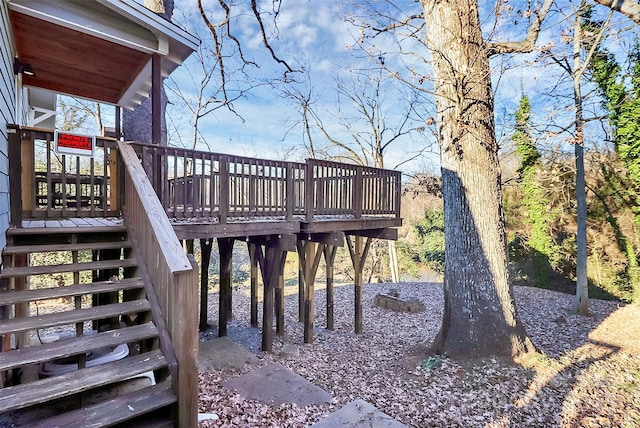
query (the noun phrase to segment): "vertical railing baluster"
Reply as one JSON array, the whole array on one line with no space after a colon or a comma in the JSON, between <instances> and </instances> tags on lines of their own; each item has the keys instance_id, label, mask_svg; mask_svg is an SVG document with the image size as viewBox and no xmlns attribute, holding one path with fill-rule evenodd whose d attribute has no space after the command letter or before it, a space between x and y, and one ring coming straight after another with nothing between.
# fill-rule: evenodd
<instances>
[{"instance_id":1,"label":"vertical railing baluster","mask_svg":"<svg viewBox=\"0 0 640 428\"><path fill-rule=\"evenodd\" d=\"M95 204L96 200L100 201L100 195L95 193L95 179L94 158L93 156L89 158L89 204L90 214L92 218L95 214ZM102 193L102 199L103 203L99 207L103 212L106 217L107 211L107 204L106 202L108 193ZM103 154L106 158L107 154L107 150L106 143L104 143L103 150ZM108 182L107 174L106 170L103 176L103 182ZM110 155L109 157L109 164L110 166L109 171L111 171L111 164L112 160ZM109 190L115 190L114 188Z\"/></svg>"},{"instance_id":2,"label":"vertical railing baluster","mask_svg":"<svg viewBox=\"0 0 640 428\"><path fill-rule=\"evenodd\" d=\"M313 222L315 204L314 203L314 191L316 183L315 184L314 167L314 159L307 159L305 167L305 198L304 202L305 206L305 218L308 223Z\"/></svg>"},{"instance_id":3,"label":"vertical railing baluster","mask_svg":"<svg viewBox=\"0 0 640 428\"><path fill-rule=\"evenodd\" d=\"M47 192L47 204L45 213L45 217L50 217L53 201L52 195L54 195L55 191L52 187L52 182L51 173L52 175L51 166L51 160L52 142L50 138L47 138L45 145L46 159L46 164L45 168L46 172Z\"/></svg>"},{"instance_id":4,"label":"vertical railing baluster","mask_svg":"<svg viewBox=\"0 0 640 428\"><path fill-rule=\"evenodd\" d=\"M76 208L76 216L80 217L80 213L82 205L82 190L80 180L80 156L76 156L71 158L75 160L76 167L75 178L75 186ZM63 211L63 217L65 217L65 211Z\"/></svg>"},{"instance_id":5,"label":"vertical railing baluster","mask_svg":"<svg viewBox=\"0 0 640 428\"><path fill-rule=\"evenodd\" d=\"M356 171L354 183L353 196L353 206L354 216L357 220L362 217L363 188L363 173L361 167L356 167Z\"/></svg>"},{"instance_id":6,"label":"vertical railing baluster","mask_svg":"<svg viewBox=\"0 0 640 428\"><path fill-rule=\"evenodd\" d=\"M296 193L294 189L294 178L293 176L294 172L293 165L289 162L287 162L285 175L286 182L284 195L286 207L286 220L290 221L293 220L294 204L294 200Z\"/></svg>"},{"instance_id":7,"label":"vertical railing baluster","mask_svg":"<svg viewBox=\"0 0 640 428\"><path fill-rule=\"evenodd\" d=\"M65 212L67 208L67 188L66 159L66 155L61 155L61 181L62 203L61 208L62 212Z\"/></svg>"},{"instance_id":8,"label":"vertical railing baluster","mask_svg":"<svg viewBox=\"0 0 640 428\"><path fill-rule=\"evenodd\" d=\"M196 188L196 170L197 172L196 163L196 152L190 152L191 158L191 170L189 171L189 175L191 182L191 186L189 194L190 195L190 199L189 203L191 212L191 217L196 217L196 196L195 192Z\"/></svg>"},{"instance_id":9,"label":"vertical railing baluster","mask_svg":"<svg viewBox=\"0 0 640 428\"><path fill-rule=\"evenodd\" d=\"M215 198L216 180L214 155L211 155L210 162L210 176L209 183L210 205L210 214L212 218L214 215L215 209Z\"/></svg>"},{"instance_id":10,"label":"vertical railing baluster","mask_svg":"<svg viewBox=\"0 0 640 428\"><path fill-rule=\"evenodd\" d=\"M173 218L178 218L177 208L178 202L179 187L177 171L178 171L178 154L177 149L172 150L174 154L173 179L173 188L171 204L172 204Z\"/></svg>"},{"instance_id":11,"label":"vertical railing baluster","mask_svg":"<svg viewBox=\"0 0 640 428\"><path fill-rule=\"evenodd\" d=\"M397 170L395 173L395 190L394 194L395 202L395 217L400 219L401 215L401 191L402 193L401 184L401 173Z\"/></svg>"},{"instance_id":12,"label":"vertical railing baluster","mask_svg":"<svg viewBox=\"0 0 640 428\"><path fill-rule=\"evenodd\" d=\"M230 184L229 163L226 155L221 155L219 159L219 222L223 224L227 223L227 220L229 208L229 192Z\"/></svg>"}]
</instances>

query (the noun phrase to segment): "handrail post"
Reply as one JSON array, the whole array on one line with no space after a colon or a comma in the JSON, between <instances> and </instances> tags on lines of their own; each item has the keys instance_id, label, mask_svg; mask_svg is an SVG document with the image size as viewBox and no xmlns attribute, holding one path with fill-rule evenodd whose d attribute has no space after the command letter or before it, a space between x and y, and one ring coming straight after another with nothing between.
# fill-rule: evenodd
<instances>
[{"instance_id":1,"label":"handrail post","mask_svg":"<svg viewBox=\"0 0 640 428\"><path fill-rule=\"evenodd\" d=\"M362 167L358 166L356 168L356 174L354 178L353 197L352 206L354 213L354 218L358 219L362 217L363 203L363 172Z\"/></svg>"},{"instance_id":2,"label":"handrail post","mask_svg":"<svg viewBox=\"0 0 640 428\"><path fill-rule=\"evenodd\" d=\"M294 201L295 195L293 175L293 166L290 162L286 162L286 189L285 198L286 210L286 220L290 222L293 218Z\"/></svg>"},{"instance_id":3,"label":"handrail post","mask_svg":"<svg viewBox=\"0 0 640 428\"><path fill-rule=\"evenodd\" d=\"M8 156L9 160L10 214L10 225L20 227L22 223L22 213L23 209L22 202L22 152L20 130L19 125L8 125Z\"/></svg>"},{"instance_id":4,"label":"handrail post","mask_svg":"<svg viewBox=\"0 0 640 428\"><path fill-rule=\"evenodd\" d=\"M198 324L197 309L194 316L189 309L197 308L199 301L198 287L193 286L197 284L198 272L198 266L192 255L188 255L192 271L173 274L173 286L169 291L172 296L172 303L169 309L172 313L169 317L173 344L178 362L178 378L173 381L172 388L178 399L178 427L192 427L197 423L198 379L198 370L196 360L198 348Z\"/></svg>"},{"instance_id":5,"label":"handrail post","mask_svg":"<svg viewBox=\"0 0 640 428\"><path fill-rule=\"evenodd\" d=\"M315 205L314 196L315 185L314 176L314 163L313 159L306 159L305 172L305 220L308 224L313 221Z\"/></svg>"},{"instance_id":6,"label":"handrail post","mask_svg":"<svg viewBox=\"0 0 640 428\"><path fill-rule=\"evenodd\" d=\"M395 218L401 218L401 196L402 192L401 179L401 172L395 171L394 176L395 174L395 195L394 193L395 201Z\"/></svg>"},{"instance_id":7,"label":"handrail post","mask_svg":"<svg viewBox=\"0 0 640 428\"><path fill-rule=\"evenodd\" d=\"M109 162L109 182L110 192L109 211L120 211L122 195L124 189L121 185L121 172L122 170L120 166L121 162L119 159L118 151L114 147L110 147L108 152ZM104 210L107 211L107 196L105 193L104 198ZM106 155L108 146L105 142L104 149Z\"/></svg>"},{"instance_id":8,"label":"handrail post","mask_svg":"<svg viewBox=\"0 0 640 428\"><path fill-rule=\"evenodd\" d=\"M230 189L229 176L229 161L227 155L221 155L219 161L219 180L220 184L219 191L219 222L223 224L227 223L229 207L229 193Z\"/></svg>"}]
</instances>

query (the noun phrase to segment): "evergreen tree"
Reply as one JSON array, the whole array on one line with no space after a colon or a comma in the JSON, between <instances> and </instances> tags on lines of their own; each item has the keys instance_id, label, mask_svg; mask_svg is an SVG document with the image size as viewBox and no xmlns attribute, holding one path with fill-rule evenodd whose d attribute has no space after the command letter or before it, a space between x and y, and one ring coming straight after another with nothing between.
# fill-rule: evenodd
<instances>
[{"instance_id":1,"label":"evergreen tree","mask_svg":"<svg viewBox=\"0 0 640 428\"><path fill-rule=\"evenodd\" d=\"M607 112L612 131L615 152L619 159L623 163L630 186L625 186L625 197L619 202L632 201L631 209L635 216L635 222L640 225L640 124L637 120L640 116L640 45L636 39L633 49L629 56L631 66L628 74L626 74L613 53L598 45L590 63L593 79L596 83L600 94L603 98L603 106ZM635 249L630 241L623 233L616 218L610 215L606 218L613 229L620 248L626 255L627 260L626 273L633 294L632 298L637 302L640 298L640 271ZM619 182L624 180L619 177L611 177L616 174L606 170L605 176L610 178L609 184L614 186ZM590 29L599 28L600 23L589 19L585 21L585 28Z\"/></svg>"},{"instance_id":2,"label":"evergreen tree","mask_svg":"<svg viewBox=\"0 0 640 428\"><path fill-rule=\"evenodd\" d=\"M516 124L515 132L511 139L516 143L516 150L521 160L521 164L519 168L520 186L522 193L522 205L524 209L524 221L531 226L528 238L526 242L532 263L532 272L534 284L539 287L548 288L551 277L551 267L557 264L556 258L559 253L556 249L556 245L553 238L551 226L554 220L555 214L548 209L549 205L545 197L540 178L541 162L541 155L530 135L529 129L531 108L528 96L522 95L519 106L515 114Z\"/></svg>"}]
</instances>

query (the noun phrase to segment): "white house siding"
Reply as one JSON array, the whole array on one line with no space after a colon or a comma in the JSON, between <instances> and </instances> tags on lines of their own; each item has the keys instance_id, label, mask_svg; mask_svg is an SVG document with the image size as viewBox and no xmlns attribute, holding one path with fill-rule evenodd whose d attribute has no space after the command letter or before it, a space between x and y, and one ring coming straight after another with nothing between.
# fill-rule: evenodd
<instances>
[{"instance_id":1,"label":"white house siding","mask_svg":"<svg viewBox=\"0 0 640 428\"><path fill-rule=\"evenodd\" d=\"M7 4L4 0L0 0L0 254L6 245L6 233L9 223L9 190L8 167L8 145L7 124L16 123L15 110L16 112L16 97L15 80L13 70L13 53Z\"/></svg>"}]
</instances>

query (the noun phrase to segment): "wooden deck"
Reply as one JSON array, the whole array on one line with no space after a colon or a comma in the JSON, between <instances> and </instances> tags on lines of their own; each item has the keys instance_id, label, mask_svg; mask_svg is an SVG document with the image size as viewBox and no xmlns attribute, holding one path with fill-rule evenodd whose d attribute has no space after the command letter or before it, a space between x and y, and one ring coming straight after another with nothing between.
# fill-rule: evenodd
<instances>
[{"instance_id":1,"label":"wooden deck","mask_svg":"<svg viewBox=\"0 0 640 428\"><path fill-rule=\"evenodd\" d=\"M152 297L151 312L168 336L160 335L160 346L166 356L175 351L175 362L167 364L173 380L172 389L178 398L179 420L188 420L195 414L193 392L197 374L194 357L197 343L194 308L200 303L200 328L207 328L209 271L213 239L217 240L220 261L218 331L220 336L225 336L232 311L232 259L235 240L245 242L250 256L251 325L258 328L258 282L262 281L262 350L272 351L273 334L284 334L284 266L288 251L297 253L299 262L299 320L303 323L305 344L313 341L315 315L314 284L320 260L326 263L327 329L333 329L333 267L337 247L347 246L354 268L354 330L359 334L363 332L362 307L363 268L373 239L395 240L402 221L400 214L401 172L313 159L303 163L267 160L98 138L96 156L89 158L54 153L53 131L14 127L8 149L11 202L11 234L16 236L77 230L89 235L94 231L125 230L130 238L122 242L141 262L137 268L150 287L147 294ZM192 255L195 239L201 241L200 290L196 266ZM85 249L91 242L58 243L56 249Z\"/></svg>"},{"instance_id":2,"label":"wooden deck","mask_svg":"<svg viewBox=\"0 0 640 428\"><path fill-rule=\"evenodd\" d=\"M124 225L123 219L119 217L82 217L78 218L48 219L22 220L20 227L25 229L40 228L56 229L65 228L79 228L90 227L94 228L111 227L120 227Z\"/></svg>"},{"instance_id":3,"label":"wooden deck","mask_svg":"<svg viewBox=\"0 0 640 428\"><path fill-rule=\"evenodd\" d=\"M237 238L283 234L345 232L386 229L400 226L401 172L313 159L308 159L305 163L269 160L137 143L130 143L158 197L164 211L180 239ZM55 154L52 131L18 127L12 135L10 173L11 195L21 194L23 199L13 198L11 207L13 226L35 225L40 220L59 220L61 227L73 227L68 219L79 224L84 219L90 224L121 216L124 194L122 159L114 139L98 137L95 156L91 158Z\"/></svg>"},{"instance_id":4,"label":"wooden deck","mask_svg":"<svg viewBox=\"0 0 640 428\"><path fill-rule=\"evenodd\" d=\"M139 239L159 233L167 243L173 234L188 249L193 248L193 240L199 239L203 253L201 272L201 312L205 311L206 288L212 239L217 239L221 261L221 300L225 302L219 318L220 333L224 334L230 313L231 253L235 239L247 242L252 264L252 289L255 293L258 275L267 286L264 301L279 313L276 332L282 331L282 304L279 300L279 275L287 252L297 252L300 260L300 321L306 321L305 340L312 341L313 307L313 284L319 261L324 256L326 264L332 266L336 247L347 245L354 265L356 296L362 284L361 273L372 239L397 239L397 228L403 223L400 214L401 184L400 172L308 158L305 163L269 160L138 143L124 143L108 138L96 138L96 155L91 158L56 154L53 131L14 127L9 153L11 194L23 197L11 199L12 226L26 230L41 228L90 227L98 228L122 224L122 216L146 224L147 233ZM128 199L134 188L144 198L147 205L153 199L152 210ZM361 308L356 297L356 333L362 331ZM257 325L257 302L252 307L252 324ZM201 315L200 326L205 327L207 314ZM135 180L125 171L125 166L135 173ZM270 349L270 338L262 346ZM271 325L263 325L263 330L271 330Z\"/></svg>"}]
</instances>

